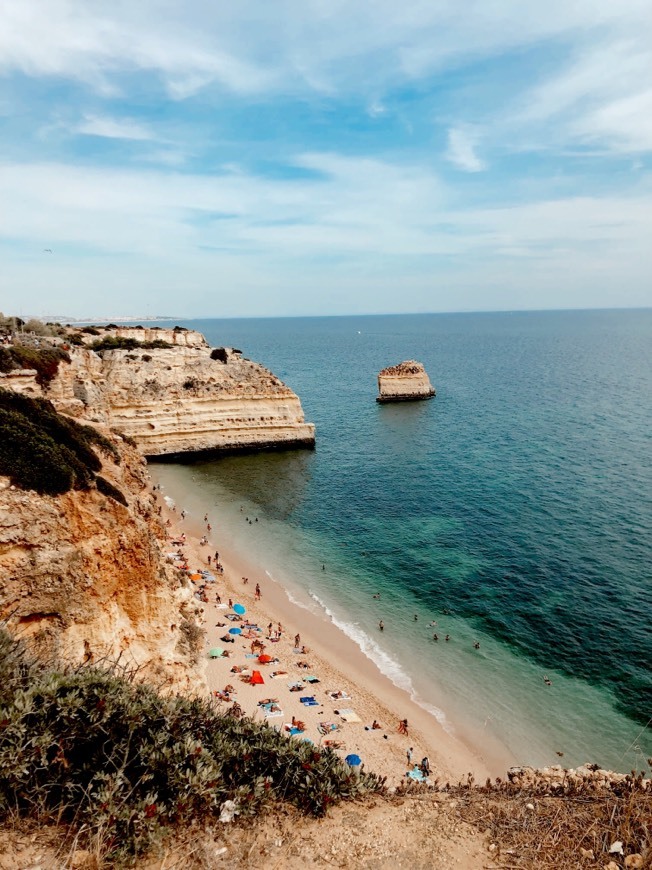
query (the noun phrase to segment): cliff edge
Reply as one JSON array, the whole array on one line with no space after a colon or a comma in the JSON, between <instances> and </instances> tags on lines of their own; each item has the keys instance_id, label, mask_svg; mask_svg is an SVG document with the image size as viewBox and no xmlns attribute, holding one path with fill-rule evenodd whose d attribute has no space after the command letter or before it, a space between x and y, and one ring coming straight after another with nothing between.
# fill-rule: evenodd
<instances>
[{"instance_id":1,"label":"cliff edge","mask_svg":"<svg viewBox=\"0 0 652 870\"><path fill-rule=\"evenodd\" d=\"M110 433L95 435L56 414L48 403L13 399L10 393L0 390L0 428L5 443L0 447L0 620L43 658L71 662L98 662L120 658L123 665L139 669L143 678L178 691L200 690L205 686L198 664L201 616L189 582L165 560L165 531L158 515L157 496L152 491L145 462L136 449ZM82 438L73 443L75 432Z\"/></svg>"},{"instance_id":2,"label":"cliff edge","mask_svg":"<svg viewBox=\"0 0 652 870\"><path fill-rule=\"evenodd\" d=\"M97 423L130 436L145 456L179 458L188 453L314 447L315 441L314 425L305 421L299 397L264 366L243 358L240 351L229 348L211 348L201 334L192 330L133 327L92 328L85 332L69 329L56 340L70 358L59 363L55 376L45 385L34 370L17 370L0 375L0 384L34 397L45 396L63 413Z\"/></svg>"}]
</instances>

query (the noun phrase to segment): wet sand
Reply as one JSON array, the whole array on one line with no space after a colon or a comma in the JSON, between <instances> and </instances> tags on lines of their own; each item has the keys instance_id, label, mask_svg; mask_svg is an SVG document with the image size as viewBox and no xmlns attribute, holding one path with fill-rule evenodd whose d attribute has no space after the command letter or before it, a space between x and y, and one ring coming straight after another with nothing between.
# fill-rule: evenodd
<instances>
[{"instance_id":1,"label":"wet sand","mask_svg":"<svg viewBox=\"0 0 652 870\"><path fill-rule=\"evenodd\" d=\"M433 779L456 781L471 772L477 781L504 774L508 759L484 745L480 749L445 729L436 719L391 682L357 645L329 620L291 602L282 586L268 577L263 568L232 549L219 533L219 514L212 507L208 518L214 529L209 532L200 517L181 517L184 492L173 492L168 485L162 494L175 501L176 511L163 507L163 518L170 517L170 540L186 534L184 549L191 570L204 569L212 571L217 581L206 585L208 603L204 603L206 674L210 692L222 691L229 684L236 690L230 695L246 713L262 721L267 714L258 702L267 700L282 711L266 719L269 725L287 733L294 717L306 726L291 739L308 739L320 746L330 739L343 757L351 753L359 755L367 769L387 776L389 785L399 782L408 770L407 750L412 749L412 765L428 756ZM219 640L230 628L244 624L227 619L229 599L246 607L245 621L256 624L262 631L251 631L249 638L236 635L234 644ZM235 666L260 671L265 684L252 686L231 670ZM255 637L265 645L265 653L278 661L263 665L252 655L251 644ZM206 561L218 550L224 573L220 577ZM209 649L221 646L230 656L210 660ZM268 624L273 624L273 633L282 624L281 640L268 640ZM304 654L294 652L296 634L308 651ZM400 720L408 719L408 737L398 731ZM317 703L306 707L299 699L311 695ZM294 692L288 686L301 681L304 689ZM307 676L316 676L320 682L310 683L301 680ZM262 592L259 602L254 599L257 582ZM210 539L206 547L199 544L202 534ZM349 698L332 698L329 693L339 692ZM158 483L155 466L150 470L154 483ZM299 662L309 662L310 668L299 668ZM222 606L216 605L216 594L222 598ZM374 719L382 727L370 729Z\"/></svg>"}]
</instances>

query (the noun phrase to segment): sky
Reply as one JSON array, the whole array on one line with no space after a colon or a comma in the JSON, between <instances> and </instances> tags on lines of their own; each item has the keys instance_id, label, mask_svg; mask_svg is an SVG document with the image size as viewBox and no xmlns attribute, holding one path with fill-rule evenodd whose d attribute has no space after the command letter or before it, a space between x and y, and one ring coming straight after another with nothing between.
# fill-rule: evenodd
<instances>
[{"instance_id":1,"label":"sky","mask_svg":"<svg viewBox=\"0 0 652 870\"><path fill-rule=\"evenodd\" d=\"M648 0L347 0L3 0L0 12L0 311L38 315L223 317L651 306L652 302L652 3Z\"/></svg>"}]
</instances>

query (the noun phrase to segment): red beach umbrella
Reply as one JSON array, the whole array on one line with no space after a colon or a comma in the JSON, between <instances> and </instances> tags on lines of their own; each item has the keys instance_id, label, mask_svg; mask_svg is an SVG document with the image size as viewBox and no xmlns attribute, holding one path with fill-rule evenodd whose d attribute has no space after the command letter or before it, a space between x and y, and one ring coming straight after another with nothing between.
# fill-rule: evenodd
<instances>
[{"instance_id":1,"label":"red beach umbrella","mask_svg":"<svg viewBox=\"0 0 652 870\"><path fill-rule=\"evenodd\" d=\"M260 672L261 671L254 670L251 677L250 684L264 684L264 680Z\"/></svg>"}]
</instances>

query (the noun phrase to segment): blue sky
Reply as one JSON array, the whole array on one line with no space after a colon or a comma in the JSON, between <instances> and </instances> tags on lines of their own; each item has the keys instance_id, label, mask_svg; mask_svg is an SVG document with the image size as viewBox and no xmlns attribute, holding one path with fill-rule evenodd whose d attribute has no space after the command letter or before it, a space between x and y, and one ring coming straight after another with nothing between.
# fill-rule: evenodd
<instances>
[{"instance_id":1,"label":"blue sky","mask_svg":"<svg viewBox=\"0 0 652 870\"><path fill-rule=\"evenodd\" d=\"M0 17L0 311L98 317L116 315L243 316L641 306L652 305L652 4L647 0L550 0L546 4L511 0L373 0L281 0L277 2L208 0L3 0Z\"/></svg>"}]
</instances>

